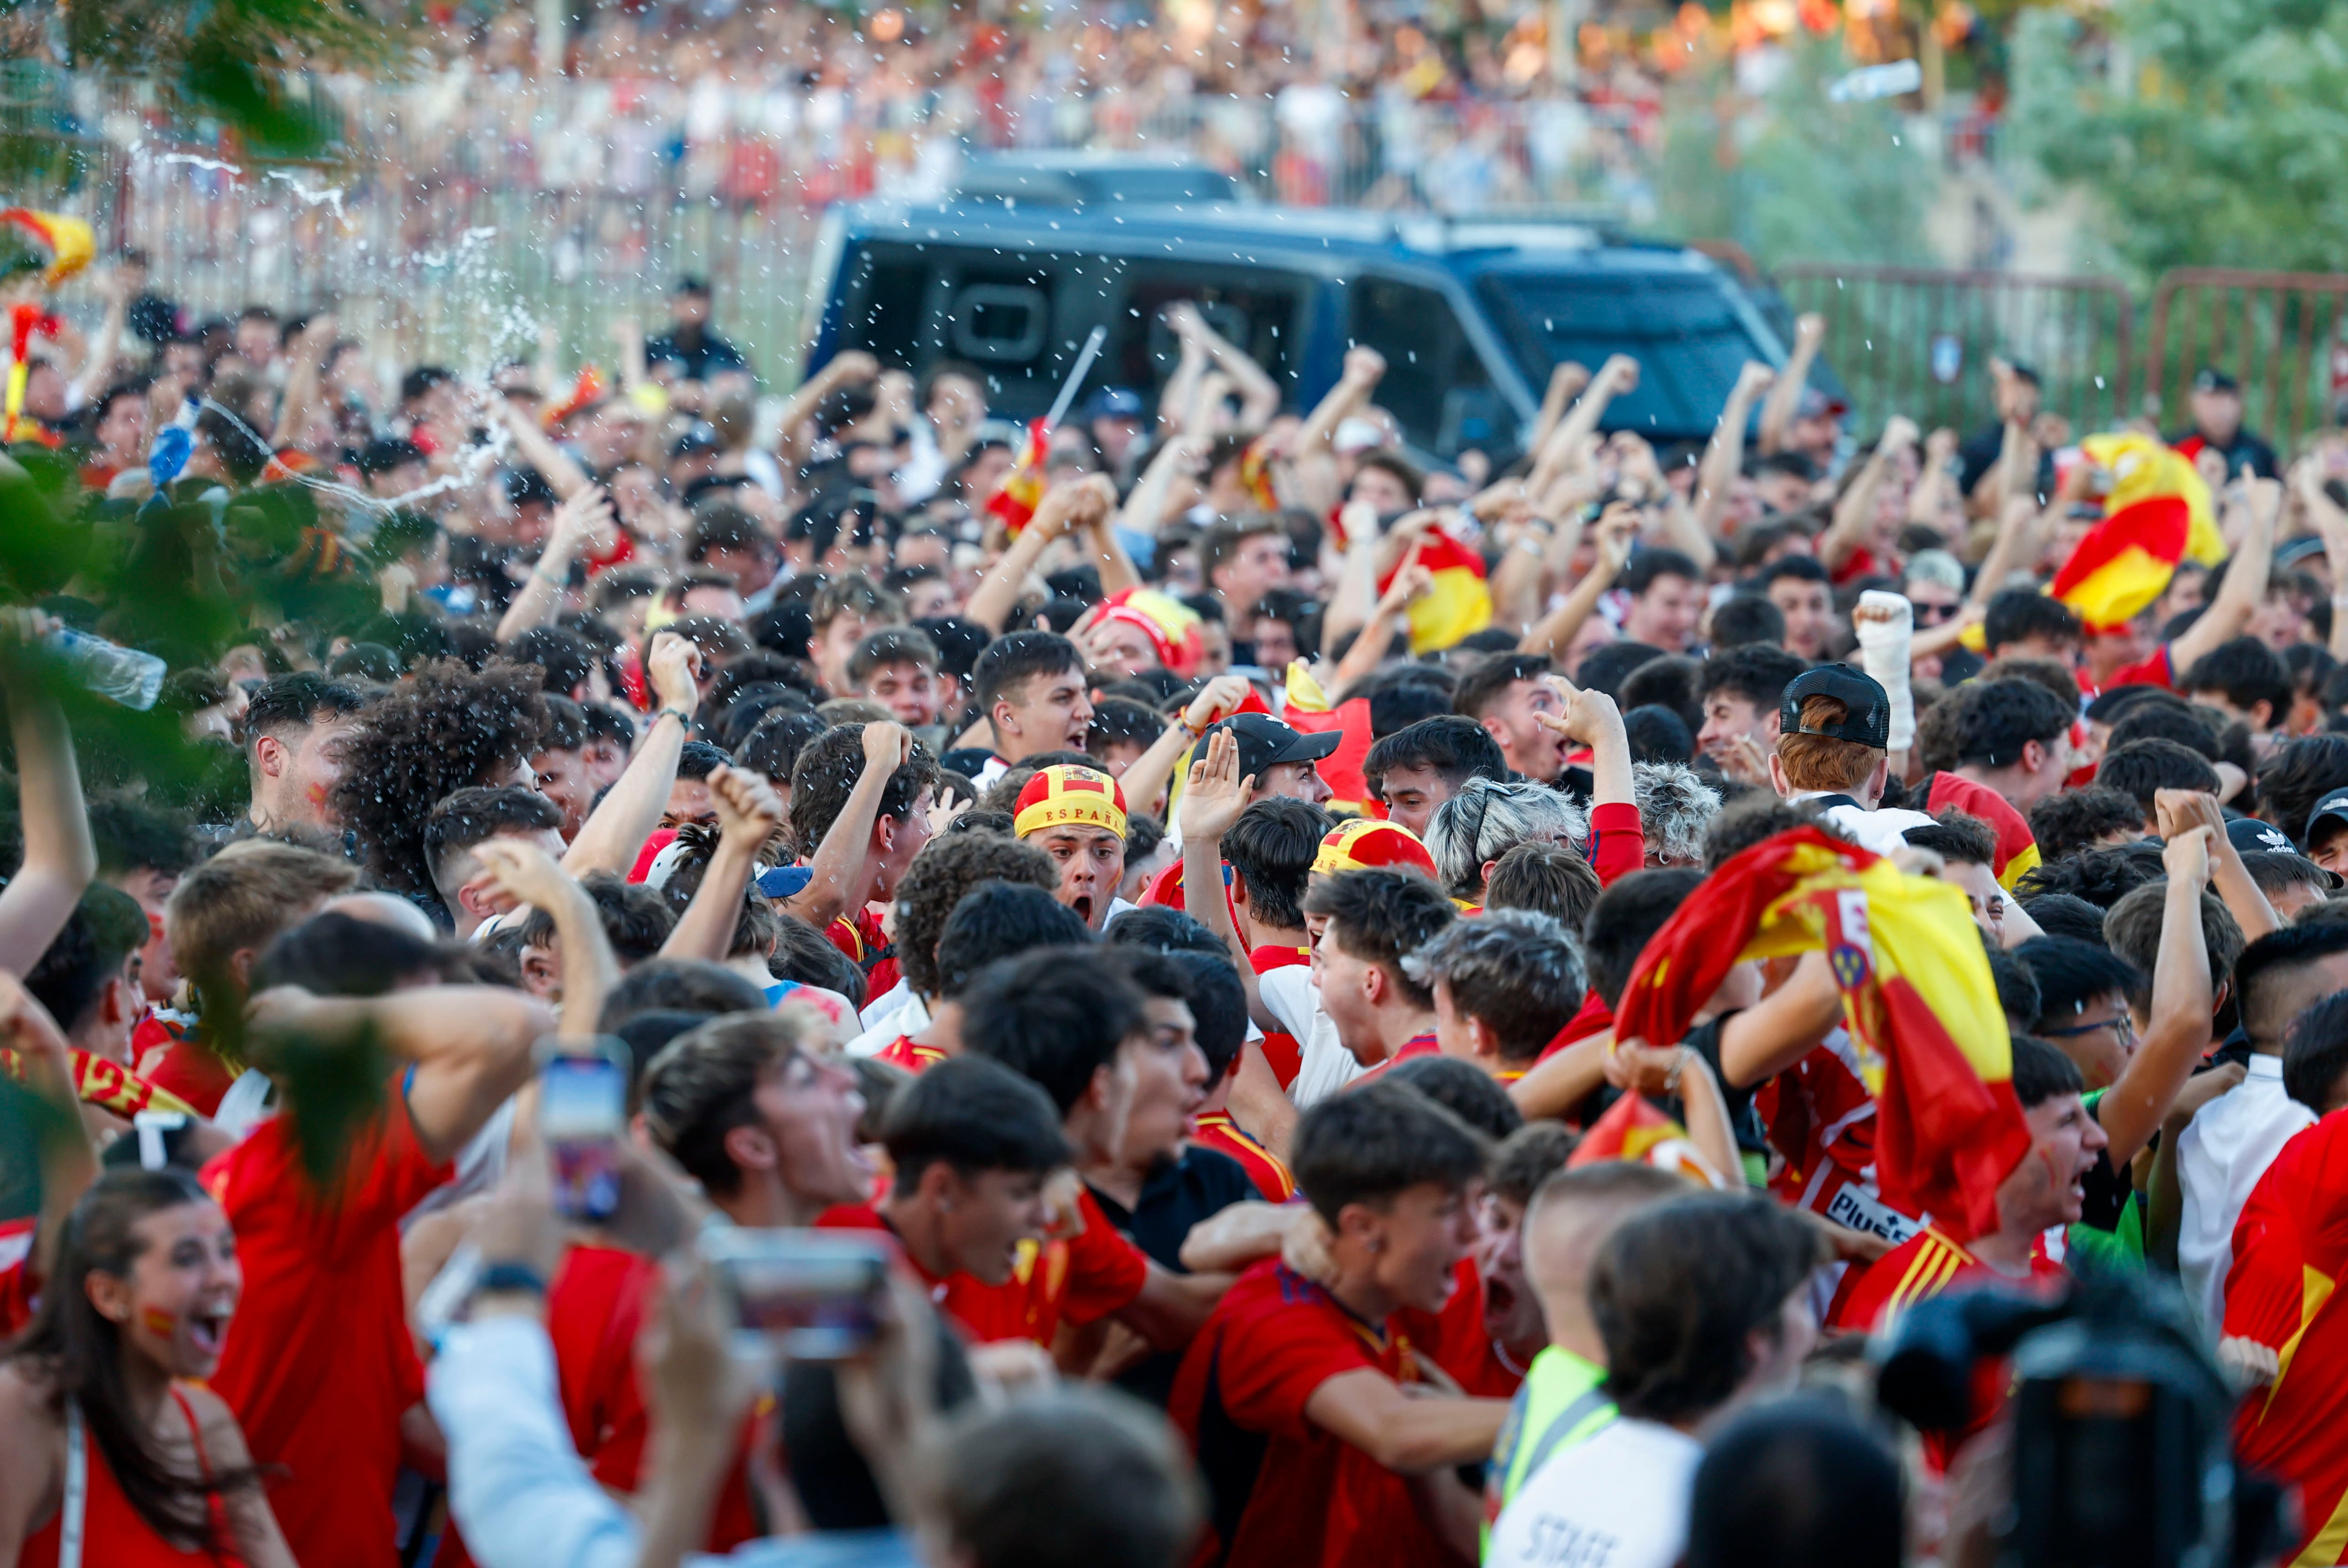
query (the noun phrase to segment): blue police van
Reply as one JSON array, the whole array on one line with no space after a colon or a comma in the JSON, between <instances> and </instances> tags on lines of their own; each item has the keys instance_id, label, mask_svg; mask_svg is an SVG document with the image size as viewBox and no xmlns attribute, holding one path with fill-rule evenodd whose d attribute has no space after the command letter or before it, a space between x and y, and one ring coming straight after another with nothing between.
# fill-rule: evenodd
<instances>
[{"instance_id":1,"label":"blue police van","mask_svg":"<svg viewBox=\"0 0 2348 1568\"><path fill-rule=\"evenodd\" d=\"M1421 456L1445 460L1471 447L1499 455L1516 450L1556 363L1573 359L1594 370L1612 353L1632 354L1643 367L1638 389L1613 403L1605 423L1661 441L1706 437L1745 360L1782 364L1790 335L1731 273L1695 250L1629 239L1597 222L1499 216L1478 219L1250 204L1214 174L1137 178L1080 166L1004 171L991 166L942 206L872 202L833 210L819 232L803 328L810 369L843 350L862 349L918 372L942 357L971 362L987 374L996 411L1021 419L1043 413L1094 326L1107 328L1106 346L1086 386L1128 386L1153 397L1177 357L1164 307L1186 299L1282 384L1288 407L1307 407L1337 380L1347 346L1365 343L1389 366L1377 395Z\"/></svg>"}]
</instances>

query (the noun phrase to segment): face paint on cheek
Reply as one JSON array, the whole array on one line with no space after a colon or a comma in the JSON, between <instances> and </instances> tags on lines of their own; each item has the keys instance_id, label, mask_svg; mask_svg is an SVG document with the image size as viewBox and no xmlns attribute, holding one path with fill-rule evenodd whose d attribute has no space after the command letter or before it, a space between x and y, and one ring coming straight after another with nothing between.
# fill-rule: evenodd
<instances>
[{"instance_id":1,"label":"face paint on cheek","mask_svg":"<svg viewBox=\"0 0 2348 1568\"><path fill-rule=\"evenodd\" d=\"M150 1305L141 1309L140 1317L141 1326L158 1337L169 1338L175 1333L178 1320L176 1315L164 1308Z\"/></svg>"},{"instance_id":2,"label":"face paint on cheek","mask_svg":"<svg viewBox=\"0 0 2348 1568\"><path fill-rule=\"evenodd\" d=\"M328 791L325 786L316 783L312 783L304 788L304 797L312 806L324 806L327 799Z\"/></svg>"}]
</instances>

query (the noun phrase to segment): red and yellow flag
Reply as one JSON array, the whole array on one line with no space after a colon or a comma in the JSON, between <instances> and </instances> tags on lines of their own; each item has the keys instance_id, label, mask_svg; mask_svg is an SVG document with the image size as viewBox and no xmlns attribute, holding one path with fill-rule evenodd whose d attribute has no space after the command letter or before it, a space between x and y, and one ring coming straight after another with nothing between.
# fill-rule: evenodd
<instances>
[{"instance_id":1,"label":"red and yellow flag","mask_svg":"<svg viewBox=\"0 0 2348 1568\"><path fill-rule=\"evenodd\" d=\"M49 257L42 273L44 284L51 289L82 269L95 257L95 233L88 222L64 214L13 206L0 209L0 222L17 229Z\"/></svg>"},{"instance_id":2,"label":"red and yellow flag","mask_svg":"<svg viewBox=\"0 0 2348 1568\"><path fill-rule=\"evenodd\" d=\"M995 493L985 501L985 510L1004 522L1009 535L1015 538L1032 518L1047 488L1046 480L1049 432L1043 419L1030 422L1016 461Z\"/></svg>"},{"instance_id":3,"label":"red and yellow flag","mask_svg":"<svg viewBox=\"0 0 2348 1568\"><path fill-rule=\"evenodd\" d=\"M549 400L541 416L541 427L549 430L557 429L575 413L601 400L609 389L599 367L591 363L582 366L569 391L560 401Z\"/></svg>"},{"instance_id":4,"label":"red and yellow flag","mask_svg":"<svg viewBox=\"0 0 2348 1568\"><path fill-rule=\"evenodd\" d=\"M1362 767L1374 743L1368 698L1357 697L1334 707L1303 659L1292 660L1285 675L1285 701L1282 718L1292 728L1303 733L1342 732L1344 738L1337 750L1318 764L1319 774L1333 792L1332 808L1381 819L1386 814L1383 803L1372 799Z\"/></svg>"},{"instance_id":5,"label":"red and yellow flag","mask_svg":"<svg viewBox=\"0 0 2348 1568\"><path fill-rule=\"evenodd\" d=\"M1677 1174L1704 1187L1725 1188L1728 1178L1712 1170L1694 1147L1684 1127L1637 1092L1625 1092L1590 1126L1566 1162L1569 1169L1607 1162L1647 1163Z\"/></svg>"},{"instance_id":6,"label":"red and yellow flag","mask_svg":"<svg viewBox=\"0 0 2348 1568\"><path fill-rule=\"evenodd\" d=\"M2082 458L2115 476L2102 519L2086 533L2057 573L2049 592L2074 610L2090 628L2123 625L2164 593L2178 562L2188 559L2212 565L2227 554L2215 523L2209 490L2189 459L2148 435L2130 431L2091 436L2081 442Z\"/></svg>"},{"instance_id":7,"label":"red and yellow flag","mask_svg":"<svg viewBox=\"0 0 2348 1568\"><path fill-rule=\"evenodd\" d=\"M1251 440L1241 453L1238 478L1241 484L1256 506L1266 511L1278 511L1280 503L1271 470L1272 453L1268 445L1270 438L1267 434Z\"/></svg>"},{"instance_id":8,"label":"red and yellow flag","mask_svg":"<svg viewBox=\"0 0 2348 1568\"><path fill-rule=\"evenodd\" d=\"M1414 655L1447 648L1492 624L1493 605L1481 557L1474 551L1438 529L1428 531L1420 542L1377 582L1377 592L1383 596L1401 570L1414 559L1433 574L1433 590L1409 604L1406 613L1410 647Z\"/></svg>"},{"instance_id":9,"label":"red and yellow flag","mask_svg":"<svg viewBox=\"0 0 2348 1568\"><path fill-rule=\"evenodd\" d=\"M2012 1088L2011 1044L1982 942L1963 892L1950 884L1902 873L1887 860L1806 826L1768 839L1721 866L1648 944L1617 1007L1616 1038L1676 1044L1736 961L1826 950L1843 998L1845 1020L1867 1088L1878 1099L1877 1178L1884 1201L1906 1213L1930 1214L1942 1232L1962 1242L1997 1228L1995 1188L2029 1152L2032 1141Z\"/></svg>"}]
</instances>

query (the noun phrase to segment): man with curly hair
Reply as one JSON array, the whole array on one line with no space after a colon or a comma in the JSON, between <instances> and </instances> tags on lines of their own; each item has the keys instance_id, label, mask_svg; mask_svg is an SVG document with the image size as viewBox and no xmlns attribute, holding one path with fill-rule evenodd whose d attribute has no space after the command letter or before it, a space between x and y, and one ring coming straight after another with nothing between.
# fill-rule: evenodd
<instances>
[{"instance_id":1,"label":"man with curly hair","mask_svg":"<svg viewBox=\"0 0 2348 1568\"><path fill-rule=\"evenodd\" d=\"M494 659L477 673L455 659L439 659L419 667L411 682L373 704L349 733L344 748L344 770L331 796L335 811L355 832L366 866L378 882L432 910L438 904L424 840L432 807L458 789L507 786L534 789L537 781L528 761L541 743L550 722L537 667ZM695 678L699 656L691 644L665 633L654 638L646 664L646 682L659 705L627 769L582 825L561 862L572 876L626 868L658 822L674 781L685 735L700 701Z\"/></svg>"},{"instance_id":2,"label":"man with curly hair","mask_svg":"<svg viewBox=\"0 0 2348 1568\"><path fill-rule=\"evenodd\" d=\"M992 832L957 832L932 841L918 854L895 889L895 946L902 975L898 985L866 1006L867 1033L850 1047L858 1055L870 1051L916 1072L927 1062L916 1054L927 1043L912 1039L929 1026L941 989L935 949L947 920L964 895L981 882L992 880L1027 884L1052 893L1058 889L1058 872L1048 856L1034 846Z\"/></svg>"},{"instance_id":3,"label":"man with curly hair","mask_svg":"<svg viewBox=\"0 0 2348 1568\"><path fill-rule=\"evenodd\" d=\"M471 787L534 786L528 760L547 727L547 714L538 668L498 660L478 673L454 659L438 659L420 666L411 683L379 700L350 732L344 744L345 769L333 791L333 806L342 820L355 831L367 868L379 882L428 905L438 903L423 840L433 805L456 790Z\"/></svg>"}]
</instances>

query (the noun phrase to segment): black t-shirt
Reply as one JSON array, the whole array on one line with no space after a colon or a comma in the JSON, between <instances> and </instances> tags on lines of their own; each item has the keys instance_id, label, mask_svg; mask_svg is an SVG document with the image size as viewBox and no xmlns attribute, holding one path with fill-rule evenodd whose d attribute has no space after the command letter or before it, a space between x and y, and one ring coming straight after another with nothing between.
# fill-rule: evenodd
<instances>
[{"instance_id":1,"label":"black t-shirt","mask_svg":"<svg viewBox=\"0 0 2348 1568\"><path fill-rule=\"evenodd\" d=\"M1217 1150L1193 1147L1148 1180L1132 1212L1097 1188L1090 1189L1105 1217L1154 1261L1174 1273L1188 1274L1179 1258L1180 1248L1193 1225L1235 1203L1261 1196L1245 1170L1237 1161ZM1179 1353L1154 1353L1113 1379L1125 1391L1164 1408L1183 1357Z\"/></svg>"},{"instance_id":2,"label":"black t-shirt","mask_svg":"<svg viewBox=\"0 0 2348 1568\"><path fill-rule=\"evenodd\" d=\"M2165 438L2173 446L2198 438L2203 447L2219 452L2225 458L2229 476L2237 474L2246 462L2257 477L2271 479L2279 476L2278 458L2273 448L2258 436L2245 429L2238 429L2230 442L2221 446L2194 428Z\"/></svg>"},{"instance_id":3,"label":"black t-shirt","mask_svg":"<svg viewBox=\"0 0 2348 1568\"><path fill-rule=\"evenodd\" d=\"M704 380L712 373L746 369L747 360L736 346L705 329L697 332L677 330L646 343L644 353L647 365L666 359L676 362L685 379Z\"/></svg>"},{"instance_id":4,"label":"black t-shirt","mask_svg":"<svg viewBox=\"0 0 2348 1568\"><path fill-rule=\"evenodd\" d=\"M1963 441L1958 449L1959 480L1962 491L1970 496L1982 480L1995 468L2003 449L2004 434L2002 423L1991 423ZM2051 495L2056 488L2053 452L2042 450L2035 489L2040 495Z\"/></svg>"}]
</instances>

